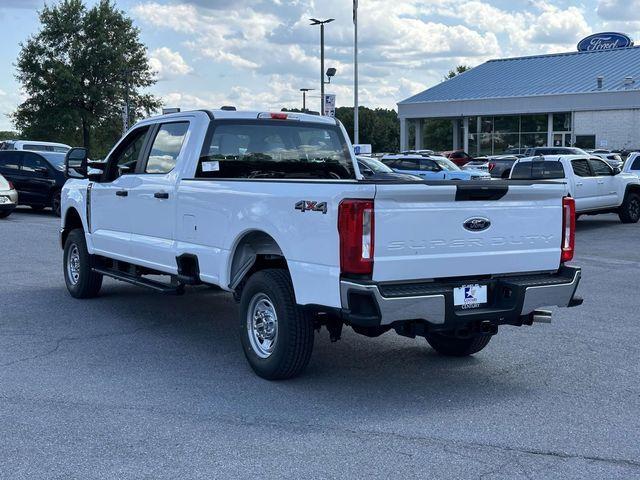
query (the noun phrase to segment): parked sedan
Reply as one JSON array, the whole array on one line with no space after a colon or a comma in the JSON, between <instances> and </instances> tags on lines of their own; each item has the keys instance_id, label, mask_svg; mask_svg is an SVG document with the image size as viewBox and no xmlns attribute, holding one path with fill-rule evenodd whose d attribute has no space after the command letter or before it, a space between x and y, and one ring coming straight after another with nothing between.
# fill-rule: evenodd
<instances>
[{"instance_id":1,"label":"parked sedan","mask_svg":"<svg viewBox=\"0 0 640 480\"><path fill-rule=\"evenodd\" d=\"M0 173L0 218L5 218L10 215L13 210L14 210L18 203L18 193L15 189L12 183L6 179Z\"/></svg>"},{"instance_id":2,"label":"parked sedan","mask_svg":"<svg viewBox=\"0 0 640 480\"><path fill-rule=\"evenodd\" d=\"M443 156L449 159L456 165L460 167L464 166L467 163L475 159L463 150L454 150L452 151L448 151L442 152L442 156Z\"/></svg>"},{"instance_id":3,"label":"parked sedan","mask_svg":"<svg viewBox=\"0 0 640 480\"><path fill-rule=\"evenodd\" d=\"M19 205L30 205L35 211L50 207L56 215L60 215L60 191L65 182L64 167L65 153L37 152L15 150L0 151L0 174L13 183L19 194Z\"/></svg>"},{"instance_id":4,"label":"parked sedan","mask_svg":"<svg viewBox=\"0 0 640 480\"><path fill-rule=\"evenodd\" d=\"M368 179L387 180L396 180L415 181L422 180L422 178L414 175L396 172L379 160L371 157L361 156L357 156L358 166L360 171L364 177Z\"/></svg>"},{"instance_id":5,"label":"parked sedan","mask_svg":"<svg viewBox=\"0 0 640 480\"><path fill-rule=\"evenodd\" d=\"M420 155L389 155L382 158L382 162L397 172L415 175L428 180L465 180L488 179L492 178L488 173L477 170L462 170L450 160L444 157L438 156L433 156L427 157Z\"/></svg>"},{"instance_id":6,"label":"parked sedan","mask_svg":"<svg viewBox=\"0 0 640 480\"><path fill-rule=\"evenodd\" d=\"M603 159L606 162L613 168L622 168L624 162L622 160L621 156L617 153L593 151L592 155Z\"/></svg>"}]
</instances>

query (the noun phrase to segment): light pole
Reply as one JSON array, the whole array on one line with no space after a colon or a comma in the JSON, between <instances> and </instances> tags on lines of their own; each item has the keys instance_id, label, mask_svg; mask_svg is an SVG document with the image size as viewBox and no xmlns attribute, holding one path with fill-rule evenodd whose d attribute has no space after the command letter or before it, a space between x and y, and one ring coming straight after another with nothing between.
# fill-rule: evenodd
<instances>
[{"instance_id":1,"label":"light pole","mask_svg":"<svg viewBox=\"0 0 640 480\"><path fill-rule=\"evenodd\" d=\"M314 18L310 18L311 25L320 25L321 61L320 74L321 96L321 102L320 115L324 115L324 100L325 102L324 88L325 82L324 77L325 73L324 66L324 25L331 22L335 20L332 18L325 20L319 20Z\"/></svg>"},{"instance_id":2,"label":"light pole","mask_svg":"<svg viewBox=\"0 0 640 480\"><path fill-rule=\"evenodd\" d=\"M310 88L301 88L300 91L302 92L303 96L302 111L305 112L306 112L306 93L315 89Z\"/></svg>"},{"instance_id":3,"label":"light pole","mask_svg":"<svg viewBox=\"0 0 640 480\"><path fill-rule=\"evenodd\" d=\"M359 145L359 112L358 89L358 27L357 18L358 0L353 0L353 12L354 34L354 143Z\"/></svg>"}]
</instances>

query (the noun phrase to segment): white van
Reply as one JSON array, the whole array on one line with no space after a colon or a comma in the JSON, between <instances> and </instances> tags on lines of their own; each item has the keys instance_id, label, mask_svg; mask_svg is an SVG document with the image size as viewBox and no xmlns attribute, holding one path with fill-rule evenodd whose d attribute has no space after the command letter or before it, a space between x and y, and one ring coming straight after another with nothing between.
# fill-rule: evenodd
<instances>
[{"instance_id":1,"label":"white van","mask_svg":"<svg viewBox=\"0 0 640 480\"><path fill-rule=\"evenodd\" d=\"M61 143L39 141L21 140L8 140L0 142L0 150L18 150L41 151L45 151L63 153L65 153L72 148L68 145Z\"/></svg>"}]
</instances>

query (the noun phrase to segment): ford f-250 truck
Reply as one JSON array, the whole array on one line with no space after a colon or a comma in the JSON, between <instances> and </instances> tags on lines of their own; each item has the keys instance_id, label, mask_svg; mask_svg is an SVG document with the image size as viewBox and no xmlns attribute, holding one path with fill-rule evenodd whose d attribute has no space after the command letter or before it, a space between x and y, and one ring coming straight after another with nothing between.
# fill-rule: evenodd
<instances>
[{"instance_id":1,"label":"ford f-250 truck","mask_svg":"<svg viewBox=\"0 0 640 480\"><path fill-rule=\"evenodd\" d=\"M68 180L63 189L61 243L64 250L64 278L70 294L80 299L98 295L104 275L164 292L182 293L186 284L211 284L233 293L239 303L242 349L255 373L268 379L289 378L304 370L311 355L315 331L325 325L332 340L337 340L345 323L362 335L377 336L391 330L408 337L422 336L441 354L460 356L474 354L485 347L500 325L530 325L535 321L550 321L550 314L539 307L579 305L582 300L574 295L580 279L580 269L566 265L574 251L574 201L563 197L565 186L556 182L537 181L479 182L365 179L359 171L351 144L341 124L332 118L293 113L269 113L218 110L176 113L147 119L133 126L99 165L88 163L86 149L71 149L66 160ZM148 276L160 274L168 276L166 283Z\"/></svg>"}]
</instances>

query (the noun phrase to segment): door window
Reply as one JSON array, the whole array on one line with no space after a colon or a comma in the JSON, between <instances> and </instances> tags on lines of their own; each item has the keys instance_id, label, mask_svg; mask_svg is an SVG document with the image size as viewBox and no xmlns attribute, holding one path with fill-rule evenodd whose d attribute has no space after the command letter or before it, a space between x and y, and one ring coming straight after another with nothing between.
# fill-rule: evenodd
<instances>
[{"instance_id":1,"label":"door window","mask_svg":"<svg viewBox=\"0 0 640 480\"><path fill-rule=\"evenodd\" d=\"M437 172L441 170L440 169L436 163L432 160L422 160L421 162L421 166L420 170L425 171L433 172Z\"/></svg>"},{"instance_id":2,"label":"door window","mask_svg":"<svg viewBox=\"0 0 640 480\"><path fill-rule=\"evenodd\" d=\"M603 160L593 159L589 159L589 163L593 172L595 176L612 176L613 172L612 168L605 162Z\"/></svg>"},{"instance_id":3,"label":"door window","mask_svg":"<svg viewBox=\"0 0 640 480\"><path fill-rule=\"evenodd\" d=\"M394 169L395 168L402 170L420 170L420 168L419 163L417 159L401 159L398 163L394 165Z\"/></svg>"},{"instance_id":4,"label":"door window","mask_svg":"<svg viewBox=\"0 0 640 480\"><path fill-rule=\"evenodd\" d=\"M5 153L3 152L0 156L0 170L10 173L16 172L19 168L20 153L13 151L9 151Z\"/></svg>"},{"instance_id":5,"label":"door window","mask_svg":"<svg viewBox=\"0 0 640 480\"><path fill-rule=\"evenodd\" d=\"M46 169L48 172L48 167L47 163L43 158L38 155L31 153L25 152L23 155L22 166L22 170L27 173L32 174L38 173L41 174L45 172L41 169Z\"/></svg>"},{"instance_id":6,"label":"door window","mask_svg":"<svg viewBox=\"0 0 640 480\"><path fill-rule=\"evenodd\" d=\"M177 159L182 147L189 126L189 122L180 122L178 123L170 123L161 125L153 142L149 157L145 169L145 173L160 174L164 174L172 171L175 167Z\"/></svg>"},{"instance_id":7,"label":"door window","mask_svg":"<svg viewBox=\"0 0 640 480\"><path fill-rule=\"evenodd\" d=\"M631 170L640 170L640 156L638 156L634 161L631 167Z\"/></svg>"},{"instance_id":8,"label":"door window","mask_svg":"<svg viewBox=\"0 0 640 480\"><path fill-rule=\"evenodd\" d=\"M148 129L148 127L142 127L131 132L119 146L109 159L108 168L106 174L106 181L110 182L116 179L123 174L130 174L135 172L138 161L140 157Z\"/></svg>"},{"instance_id":9,"label":"door window","mask_svg":"<svg viewBox=\"0 0 640 480\"><path fill-rule=\"evenodd\" d=\"M576 160L572 160L571 164L575 175L582 177L588 177L592 176L591 170L588 163L586 159L580 159Z\"/></svg>"}]
</instances>

